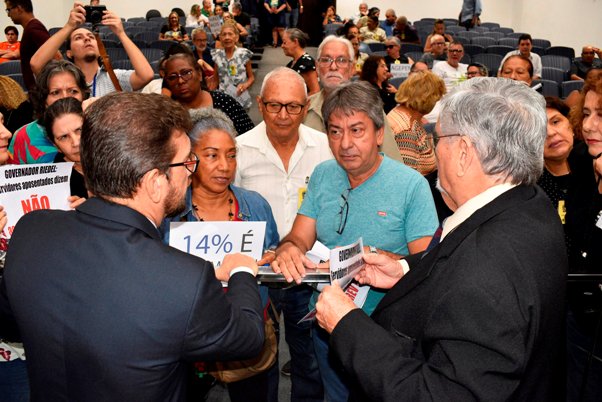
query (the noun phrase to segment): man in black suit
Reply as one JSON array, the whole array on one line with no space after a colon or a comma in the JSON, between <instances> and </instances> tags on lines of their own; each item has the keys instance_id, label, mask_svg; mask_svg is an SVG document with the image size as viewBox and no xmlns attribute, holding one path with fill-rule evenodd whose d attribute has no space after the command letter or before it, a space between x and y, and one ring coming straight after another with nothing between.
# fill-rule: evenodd
<instances>
[{"instance_id":1,"label":"man in black suit","mask_svg":"<svg viewBox=\"0 0 602 402\"><path fill-rule=\"evenodd\" d=\"M357 278L362 283L389 290L370 317L361 313L336 285L325 288L317 304L317 320L331 334L331 349L358 386L350 399L388 401L456 400L461 401L544 401L563 400L563 367L564 299L567 264L561 224L546 196L535 184L543 168L543 146L546 135L546 119L544 98L524 85L493 78L476 78L461 84L442 101L442 110L434 143L439 166L439 186L454 213L443 224L440 242L421 255L414 255L400 262L378 254L365 255L366 265Z\"/></svg>"},{"instance_id":2,"label":"man in black suit","mask_svg":"<svg viewBox=\"0 0 602 402\"><path fill-rule=\"evenodd\" d=\"M190 141L186 134L191 124L188 114L179 104L163 96L132 93L116 93L101 98L88 110L81 136L81 158L88 191L96 195L73 211L37 211L24 216L17 225L10 243L3 282L0 288L0 328L13 316L21 332L27 356L32 400L115 401L180 401L185 399L186 361L238 360L253 357L260 352L263 342L262 308L255 279L257 268L252 258L240 255L229 255L218 270L203 260L164 245L157 230L164 217L182 209L190 174L196 170L198 159L191 151ZM228 282L229 290L226 294L217 278Z\"/></svg>"}]
</instances>

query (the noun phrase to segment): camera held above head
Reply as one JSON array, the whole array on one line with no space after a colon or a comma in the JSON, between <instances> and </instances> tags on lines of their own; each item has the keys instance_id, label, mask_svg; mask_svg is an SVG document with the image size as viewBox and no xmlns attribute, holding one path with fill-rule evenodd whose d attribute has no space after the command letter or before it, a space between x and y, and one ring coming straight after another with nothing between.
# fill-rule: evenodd
<instances>
[{"instance_id":1,"label":"camera held above head","mask_svg":"<svg viewBox=\"0 0 602 402\"><path fill-rule=\"evenodd\" d=\"M106 11L106 6L102 5L96 6L91 6L87 5L89 6L84 6L86 13L86 22L92 23L93 25L100 24L105 11Z\"/></svg>"}]
</instances>

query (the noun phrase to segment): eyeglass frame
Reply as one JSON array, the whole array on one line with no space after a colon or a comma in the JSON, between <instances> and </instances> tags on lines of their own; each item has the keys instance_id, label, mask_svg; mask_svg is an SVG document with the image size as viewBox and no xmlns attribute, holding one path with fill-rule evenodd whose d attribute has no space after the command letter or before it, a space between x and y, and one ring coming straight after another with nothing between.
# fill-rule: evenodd
<instances>
[{"instance_id":1,"label":"eyeglass frame","mask_svg":"<svg viewBox=\"0 0 602 402\"><path fill-rule=\"evenodd\" d=\"M340 210L338 214L340 217L338 228L336 231L340 236L342 234L346 226L347 218L348 220L349 204L348 199L352 188L347 188L341 195L343 202L340 206Z\"/></svg>"},{"instance_id":2,"label":"eyeglass frame","mask_svg":"<svg viewBox=\"0 0 602 402\"><path fill-rule=\"evenodd\" d=\"M176 167L180 166L184 166L186 170L192 174L193 174L197 171L199 163L199 158L194 152L190 152L189 156L187 161L177 163L173 163L168 165L168 168ZM188 167L191 165L195 166L192 170ZM190 158L192 157L193 159Z\"/></svg>"},{"instance_id":3,"label":"eyeglass frame","mask_svg":"<svg viewBox=\"0 0 602 402\"><path fill-rule=\"evenodd\" d=\"M322 56L317 59L318 64L323 67L330 67L334 61L337 68L343 68L347 67L351 64L352 60L341 56L338 57L333 59L333 58L325 56ZM345 65L338 64L344 61Z\"/></svg>"},{"instance_id":4,"label":"eyeglass frame","mask_svg":"<svg viewBox=\"0 0 602 402\"><path fill-rule=\"evenodd\" d=\"M280 113L280 112L284 106L286 112L290 115L298 115L302 113L303 112L303 108L307 105L307 103L303 104L295 103L297 102L292 102L285 104L284 104L277 102L273 102L263 101L262 99L262 104L263 104L267 112L275 114ZM298 113L291 112L289 109L289 106L299 106L301 107ZM268 104L276 105L280 105L277 111L272 111L268 110Z\"/></svg>"},{"instance_id":5,"label":"eyeglass frame","mask_svg":"<svg viewBox=\"0 0 602 402\"><path fill-rule=\"evenodd\" d=\"M450 49L449 48L448 53L462 53L465 51L462 49Z\"/></svg>"},{"instance_id":6,"label":"eyeglass frame","mask_svg":"<svg viewBox=\"0 0 602 402\"><path fill-rule=\"evenodd\" d=\"M14 9L20 6L17 6L19 5L15 6L9 7L5 9L6 14L8 14Z\"/></svg>"},{"instance_id":7,"label":"eyeglass frame","mask_svg":"<svg viewBox=\"0 0 602 402\"><path fill-rule=\"evenodd\" d=\"M433 142L433 149L437 147L438 143L439 143L441 138L461 136L465 136L465 134L456 133L454 134L438 135L435 131L431 137Z\"/></svg>"},{"instance_id":8,"label":"eyeglass frame","mask_svg":"<svg viewBox=\"0 0 602 402\"><path fill-rule=\"evenodd\" d=\"M194 69L190 69L183 73L173 73L166 76L165 77L166 80L171 83L175 83L180 80L181 78L183 82L187 82L191 79L193 75L195 70ZM189 77L187 78L184 77Z\"/></svg>"}]
</instances>

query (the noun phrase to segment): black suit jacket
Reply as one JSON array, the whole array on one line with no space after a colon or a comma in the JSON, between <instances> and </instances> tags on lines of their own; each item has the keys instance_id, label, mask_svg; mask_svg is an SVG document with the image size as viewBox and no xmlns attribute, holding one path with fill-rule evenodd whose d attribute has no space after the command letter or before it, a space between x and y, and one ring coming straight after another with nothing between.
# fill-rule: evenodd
<instances>
[{"instance_id":1,"label":"black suit jacket","mask_svg":"<svg viewBox=\"0 0 602 402\"><path fill-rule=\"evenodd\" d=\"M332 334L331 345L347 371L362 388L351 393L351 399L387 401L455 400L460 401L550 401L563 399L564 301L567 261L561 224L542 189L528 186L519 186L503 194L476 212L454 230L438 245L420 259L414 258L411 270L384 297L370 318L356 309L343 318Z\"/></svg>"},{"instance_id":2,"label":"black suit jacket","mask_svg":"<svg viewBox=\"0 0 602 402\"><path fill-rule=\"evenodd\" d=\"M74 211L36 211L24 216L17 225L10 243L0 298L0 308L5 315L14 315L22 334L27 357L33 401L53 400L92 401L177 401L185 398L185 360L204 361L250 358L259 353L263 342L262 308L255 279L247 273L237 273L229 280L229 291L225 294L209 263L163 244L156 229L146 217L129 208L94 198L87 201Z\"/></svg>"}]
</instances>

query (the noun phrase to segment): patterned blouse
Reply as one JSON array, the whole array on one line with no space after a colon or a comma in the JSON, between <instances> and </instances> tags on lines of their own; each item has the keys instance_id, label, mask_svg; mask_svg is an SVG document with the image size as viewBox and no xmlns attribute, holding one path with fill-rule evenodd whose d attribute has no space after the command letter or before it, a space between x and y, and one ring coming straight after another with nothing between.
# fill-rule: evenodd
<instances>
[{"instance_id":1,"label":"patterned blouse","mask_svg":"<svg viewBox=\"0 0 602 402\"><path fill-rule=\"evenodd\" d=\"M423 175L433 172L436 168L436 163L434 150L428 138L428 134L425 130L420 120L420 115L402 106L398 106L386 115L399 150L403 160L404 164L416 170Z\"/></svg>"},{"instance_id":2,"label":"patterned blouse","mask_svg":"<svg viewBox=\"0 0 602 402\"><path fill-rule=\"evenodd\" d=\"M224 49L213 49L211 53L219 74L219 90L233 97L247 110L251 107L252 100L248 90L239 95L237 93L237 86L248 80L246 69L246 65L251 59L253 53L249 49L236 47L231 59L227 59L226 54Z\"/></svg>"}]
</instances>

